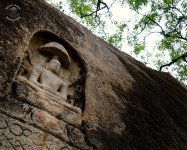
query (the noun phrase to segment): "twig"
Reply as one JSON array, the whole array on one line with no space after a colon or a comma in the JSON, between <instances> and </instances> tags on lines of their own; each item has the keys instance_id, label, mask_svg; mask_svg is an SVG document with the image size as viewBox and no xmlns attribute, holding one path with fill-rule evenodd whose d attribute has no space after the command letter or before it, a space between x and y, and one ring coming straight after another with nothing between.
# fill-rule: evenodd
<instances>
[{"instance_id":1,"label":"twig","mask_svg":"<svg viewBox=\"0 0 187 150\"><path fill-rule=\"evenodd\" d=\"M144 46L146 42L146 38L150 35L155 33L160 34L160 32L152 32L148 33L144 38L143 40L144 42Z\"/></svg>"},{"instance_id":2,"label":"twig","mask_svg":"<svg viewBox=\"0 0 187 150\"><path fill-rule=\"evenodd\" d=\"M170 66L175 63L179 60L183 59L183 61L187 62L186 60L187 54L187 52L182 55L174 59L169 63L161 66L159 70L160 71L162 71L163 68L169 66Z\"/></svg>"}]
</instances>

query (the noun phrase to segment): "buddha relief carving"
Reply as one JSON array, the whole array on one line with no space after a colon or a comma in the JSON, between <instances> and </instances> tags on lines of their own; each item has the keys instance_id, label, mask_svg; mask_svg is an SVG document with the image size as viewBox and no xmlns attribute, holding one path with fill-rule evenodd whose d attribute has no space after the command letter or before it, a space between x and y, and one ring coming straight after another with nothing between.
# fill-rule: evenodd
<instances>
[{"instance_id":1,"label":"buddha relief carving","mask_svg":"<svg viewBox=\"0 0 187 150\"><path fill-rule=\"evenodd\" d=\"M84 70L82 67L81 61L75 56L69 54L70 50L66 48L59 42L53 42L56 40L51 41L48 39L42 39L41 35L32 39L29 47L25 54L17 76L17 81L23 85L27 88L32 89L36 94L35 98L29 98L25 95L24 99L33 105L49 113L59 119L63 119L68 122L72 123L75 122L75 118L78 118L76 114L81 114L83 110L84 104Z\"/></svg>"},{"instance_id":2,"label":"buddha relief carving","mask_svg":"<svg viewBox=\"0 0 187 150\"><path fill-rule=\"evenodd\" d=\"M33 83L37 86L47 91L48 91L57 96L63 98L63 100L67 101L67 94L68 86L66 82L64 81L59 77L60 69L62 66L62 64L65 64L66 68L68 68L70 63L70 60L66 50L63 46L55 42L51 42L43 46L38 50L41 51L45 51L43 52L51 51L51 53L55 53L49 62L46 63L45 66L42 67L37 65L33 67L31 74L29 78L29 81ZM57 55L58 53L58 57Z\"/></svg>"}]
</instances>

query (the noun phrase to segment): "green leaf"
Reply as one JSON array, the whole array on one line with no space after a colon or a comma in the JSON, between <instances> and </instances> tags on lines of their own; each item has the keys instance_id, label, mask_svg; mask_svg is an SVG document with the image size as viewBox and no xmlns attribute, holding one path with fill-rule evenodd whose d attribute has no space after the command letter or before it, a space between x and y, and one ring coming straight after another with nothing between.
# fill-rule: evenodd
<instances>
[{"instance_id":1,"label":"green leaf","mask_svg":"<svg viewBox=\"0 0 187 150\"><path fill-rule=\"evenodd\" d=\"M148 2L148 0L127 0L128 3L133 9L137 10L141 8L141 6L146 5Z\"/></svg>"},{"instance_id":2,"label":"green leaf","mask_svg":"<svg viewBox=\"0 0 187 150\"><path fill-rule=\"evenodd\" d=\"M134 51L136 55L140 54L141 51L145 49L145 46L143 45L137 45L136 47L135 45Z\"/></svg>"},{"instance_id":3,"label":"green leaf","mask_svg":"<svg viewBox=\"0 0 187 150\"><path fill-rule=\"evenodd\" d=\"M163 1L167 4L171 4L173 0L165 0Z\"/></svg>"},{"instance_id":4,"label":"green leaf","mask_svg":"<svg viewBox=\"0 0 187 150\"><path fill-rule=\"evenodd\" d=\"M92 12L92 7L88 5L86 5L82 7L82 13L85 14L90 14L88 13Z\"/></svg>"}]
</instances>

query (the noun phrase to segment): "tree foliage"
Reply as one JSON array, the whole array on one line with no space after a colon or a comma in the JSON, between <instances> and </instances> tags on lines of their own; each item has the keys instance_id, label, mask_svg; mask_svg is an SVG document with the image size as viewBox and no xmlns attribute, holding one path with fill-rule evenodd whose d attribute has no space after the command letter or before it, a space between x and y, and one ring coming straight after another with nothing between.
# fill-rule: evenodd
<instances>
[{"instance_id":1,"label":"tree foliage","mask_svg":"<svg viewBox=\"0 0 187 150\"><path fill-rule=\"evenodd\" d=\"M174 64L174 67L172 67L173 71L177 72L178 76L181 80L187 80L187 59L186 61L187 53L187 1L183 0L159 0L155 1L148 1L150 2L140 4L136 6L129 3L133 8L136 12L137 14L142 16L140 20L135 24L134 29L134 34L133 34L136 38L140 38L139 42L137 40L132 44L136 45L141 43L141 44L145 45L145 41L147 37L151 34L159 34L161 38L158 42L157 47L158 51L167 51L169 54L170 59L168 63L167 61L166 63L165 58L162 58L158 57L157 59L159 70L162 71L165 67L169 67ZM145 5L145 4L150 6L150 8L149 12L145 13L144 14L139 12L140 7L139 6ZM142 32L147 33L141 38L140 36Z\"/></svg>"},{"instance_id":2,"label":"tree foliage","mask_svg":"<svg viewBox=\"0 0 187 150\"><path fill-rule=\"evenodd\" d=\"M155 47L156 55L156 60L152 60L157 69L161 71L169 71L173 73L177 78L183 81L187 82L187 14L187 0L121 0L115 0L108 2L108 0L69 0L68 3L69 8L73 14L75 14L77 19L80 20L88 26L92 31L97 32L97 36L98 35L109 43L121 49L123 38L127 39L129 44L134 47L134 55L141 55L141 58L150 57L151 54L149 55L146 54L146 48L147 44L146 40L153 34L159 34ZM113 15L110 10L113 5L118 5L122 7L128 6L135 15L134 16L136 19L132 25L131 21L118 20L116 21L111 19ZM116 30L112 33L106 30L106 18L110 19L110 23L116 27ZM124 35L124 31L129 34ZM61 6L59 2L57 7Z\"/></svg>"}]
</instances>

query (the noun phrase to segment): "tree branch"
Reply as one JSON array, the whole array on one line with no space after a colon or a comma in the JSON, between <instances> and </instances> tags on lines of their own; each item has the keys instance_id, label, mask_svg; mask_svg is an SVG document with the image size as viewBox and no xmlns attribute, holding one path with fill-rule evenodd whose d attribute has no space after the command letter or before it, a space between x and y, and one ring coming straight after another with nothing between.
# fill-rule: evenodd
<instances>
[{"instance_id":1,"label":"tree branch","mask_svg":"<svg viewBox=\"0 0 187 150\"><path fill-rule=\"evenodd\" d=\"M81 18L88 17L89 16L93 16L91 15L95 14L95 18L99 17L98 16L98 12L106 8L107 8L108 11L109 9L109 8L107 4L101 0L98 0L97 3L96 10L92 12L89 14L81 14ZM100 6L103 5L103 7Z\"/></svg>"},{"instance_id":2,"label":"tree branch","mask_svg":"<svg viewBox=\"0 0 187 150\"><path fill-rule=\"evenodd\" d=\"M146 38L150 35L153 34L157 33L155 34L160 34L160 32L151 32L146 35L145 36L143 40L144 42L144 46L146 42Z\"/></svg>"},{"instance_id":3,"label":"tree branch","mask_svg":"<svg viewBox=\"0 0 187 150\"><path fill-rule=\"evenodd\" d=\"M177 34L176 36L175 34L176 38L180 38L179 39L187 41L187 37L183 37L179 31L178 32L177 31L177 26L187 17L183 14L184 15L179 17L174 29L172 31L168 32L166 32L160 24L156 21L150 17L146 15L142 14L137 11L136 12L136 13L143 16L148 18L149 19L148 22L145 23L145 28L146 26L146 24L150 21L154 23L155 23L155 25L159 27L161 31L160 34L166 37L173 37L173 35L171 35L172 33L176 32L178 33ZM175 10L176 8L179 12L178 8L175 7ZM141 30L140 34L142 32Z\"/></svg>"},{"instance_id":4,"label":"tree branch","mask_svg":"<svg viewBox=\"0 0 187 150\"><path fill-rule=\"evenodd\" d=\"M159 70L160 71L162 71L163 68L169 66L170 66L180 60L183 59L183 61L187 62L186 60L187 54L187 52L178 57L174 59L169 63L161 66Z\"/></svg>"},{"instance_id":5,"label":"tree branch","mask_svg":"<svg viewBox=\"0 0 187 150\"><path fill-rule=\"evenodd\" d=\"M176 10L184 16L186 15L178 8L173 5L168 7L172 8L170 9L175 9Z\"/></svg>"},{"instance_id":6,"label":"tree branch","mask_svg":"<svg viewBox=\"0 0 187 150\"><path fill-rule=\"evenodd\" d=\"M160 32L163 36L168 37L174 37L170 34L173 32L170 32L166 33L162 26L157 22L149 17L150 16L145 16L147 17L151 20L150 21L154 22L161 30L161 32ZM179 32L178 34L180 34L176 36L177 38L187 41L187 38L182 36ZM180 24L180 21L179 22Z\"/></svg>"}]
</instances>

